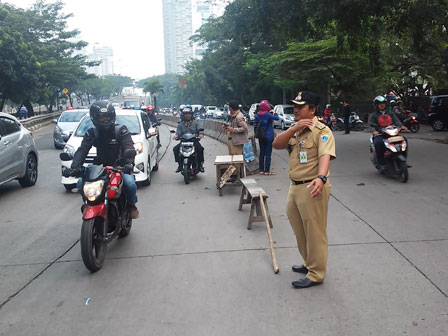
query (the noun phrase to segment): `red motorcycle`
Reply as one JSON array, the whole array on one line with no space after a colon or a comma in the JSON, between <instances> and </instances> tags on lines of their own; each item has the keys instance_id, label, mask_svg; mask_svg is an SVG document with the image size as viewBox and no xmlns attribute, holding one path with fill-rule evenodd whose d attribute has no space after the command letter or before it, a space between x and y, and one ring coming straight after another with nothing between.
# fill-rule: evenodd
<instances>
[{"instance_id":1,"label":"red motorcycle","mask_svg":"<svg viewBox=\"0 0 448 336\"><path fill-rule=\"evenodd\" d=\"M107 244L117 237L126 237L130 232L132 225L132 219L128 207L127 199L123 190L122 167L119 166L130 158L132 159L135 155L135 151L131 149L124 152L124 157L116 161L114 166L90 165L77 170L68 172L73 176L82 177L82 182L81 193L83 197L84 203L82 207L82 224L80 242L82 259L87 269L94 272L100 269L103 265L106 256ZM73 159L68 153L61 153L60 158L64 161L69 161Z\"/></svg>"},{"instance_id":2,"label":"red motorcycle","mask_svg":"<svg viewBox=\"0 0 448 336\"><path fill-rule=\"evenodd\" d=\"M418 132L420 127L419 122L416 117L410 110L406 110L406 118L405 116L404 120L401 120L403 125L407 127L412 133L414 133Z\"/></svg>"}]
</instances>

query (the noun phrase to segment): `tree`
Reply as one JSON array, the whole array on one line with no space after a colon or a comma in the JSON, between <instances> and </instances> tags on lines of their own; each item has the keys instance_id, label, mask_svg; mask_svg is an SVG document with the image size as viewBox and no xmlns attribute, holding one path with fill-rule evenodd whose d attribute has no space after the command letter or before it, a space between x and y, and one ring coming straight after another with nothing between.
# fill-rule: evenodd
<instances>
[{"instance_id":1,"label":"tree","mask_svg":"<svg viewBox=\"0 0 448 336\"><path fill-rule=\"evenodd\" d=\"M155 111L156 109L157 111L157 97L159 93L163 93L164 92L163 87L159 80L155 79L148 80L145 84L143 91L146 92L150 93L153 98Z\"/></svg>"}]
</instances>

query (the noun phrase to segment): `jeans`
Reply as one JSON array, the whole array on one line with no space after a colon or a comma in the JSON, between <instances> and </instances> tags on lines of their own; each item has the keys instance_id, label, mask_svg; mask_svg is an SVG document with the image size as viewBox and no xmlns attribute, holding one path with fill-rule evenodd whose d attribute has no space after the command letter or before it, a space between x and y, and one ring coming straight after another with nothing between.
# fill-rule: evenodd
<instances>
[{"instance_id":1,"label":"jeans","mask_svg":"<svg viewBox=\"0 0 448 336\"><path fill-rule=\"evenodd\" d=\"M129 205L134 205L138 202L137 195L137 187L134 176L129 174L122 174L123 184L123 189L127 199ZM77 187L80 191L81 195L83 195L82 190L81 190L83 182L82 178L79 178L78 182L77 183ZM84 195L83 198L84 200Z\"/></svg>"},{"instance_id":2,"label":"jeans","mask_svg":"<svg viewBox=\"0 0 448 336\"><path fill-rule=\"evenodd\" d=\"M385 151L385 147L384 142L382 136L375 136L373 140L373 142L375 147L377 160L379 165L384 167L385 163L384 155Z\"/></svg>"},{"instance_id":3,"label":"jeans","mask_svg":"<svg viewBox=\"0 0 448 336\"><path fill-rule=\"evenodd\" d=\"M273 140L264 139L259 141L260 152L259 157L259 168L260 172L269 172L270 170L272 147Z\"/></svg>"}]
</instances>

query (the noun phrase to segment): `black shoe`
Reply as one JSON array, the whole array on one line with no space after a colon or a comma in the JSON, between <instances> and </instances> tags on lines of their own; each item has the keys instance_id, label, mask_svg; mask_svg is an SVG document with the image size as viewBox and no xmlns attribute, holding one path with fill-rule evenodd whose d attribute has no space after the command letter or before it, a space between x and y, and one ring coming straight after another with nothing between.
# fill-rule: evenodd
<instances>
[{"instance_id":1,"label":"black shoe","mask_svg":"<svg viewBox=\"0 0 448 336\"><path fill-rule=\"evenodd\" d=\"M314 282L306 277L297 281L292 282L292 286L299 289L302 288L308 288L314 286L316 286L322 284L322 282Z\"/></svg>"},{"instance_id":2,"label":"black shoe","mask_svg":"<svg viewBox=\"0 0 448 336\"><path fill-rule=\"evenodd\" d=\"M292 271L299 273L307 274L308 273L308 269L303 265L297 266L299 265L293 265L292 267Z\"/></svg>"},{"instance_id":3,"label":"black shoe","mask_svg":"<svg viewBox=\"0 0 448 336\"><path fill-rule=\"evenodd\" d=\"M199 171L203 173L205 172L205 170L203 166L203 163L200 163L199 166Z\"/></svg>"},{"instance_id":4,"label":"black shoe","mask_svg":"<svg viewBox=\"0 0 448 336\"><path fill-rule=\"evenodd\" d=\"M182 165L178 165L178 167L175 172L176 173L178 173L182 171L183 166Z\"/></svg>"}]
</instances>

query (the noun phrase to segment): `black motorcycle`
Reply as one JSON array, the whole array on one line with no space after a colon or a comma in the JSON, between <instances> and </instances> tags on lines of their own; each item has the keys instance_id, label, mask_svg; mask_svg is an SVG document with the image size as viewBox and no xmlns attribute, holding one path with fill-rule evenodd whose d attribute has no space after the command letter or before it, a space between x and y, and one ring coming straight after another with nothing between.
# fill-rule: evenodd
<instances>
[{"instance_id":1,"label":"black motorcycle","mask_svg":"<svg viewBox=\"0 0 448 336\"><path fill-rule=\"evenodd\" d=\"M376 154L376 150L374 144L372 135L370 139L370 144L371 160L376 169L383 174L390 176L399 176L403 183L407 182L409 177L407 161L408 146L408 142L406 138L400 135L400 129L395 126L389 126L382 129L379 135L382 137L386 149L384 155L386 165L385 170L379 165Z\"/></svg>"},{"instance_id":2,"label":"black motorcycle","mask_svg":"<svg viewBox=\"0 0 448 336\"><path fill-rule=\"evenodd\" d=\"M181 144L179 153L180 159L183 163L181 173L184 177L185 184L189 184L190 180L196 177L196 175L200 172L199 168L199 164L196 151L194 146L196 141L200 141L199 136L189 133L185 133L182 137L178 139ZM170 133L175 133L175 131L171 129Z\"/></svg>"}]
</instances>

